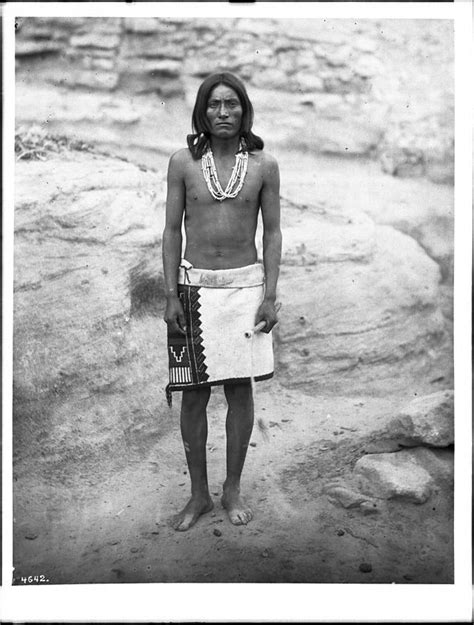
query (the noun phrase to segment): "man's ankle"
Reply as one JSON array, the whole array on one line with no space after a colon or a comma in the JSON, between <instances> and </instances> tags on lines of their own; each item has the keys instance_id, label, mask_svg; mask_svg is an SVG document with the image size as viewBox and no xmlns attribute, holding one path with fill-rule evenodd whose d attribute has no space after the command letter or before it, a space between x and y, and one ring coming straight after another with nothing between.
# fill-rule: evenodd
<instances>
[{"instance_id":1,"label":"man's ankle","mask_svg":"<svg viewBox=\"0 0 474 625\"><path fill-rule=\"evenodd\" d=\"M233 479L231 478L227 478L224 483L223 486L223 492L227 491L240 492L240 480Z\"/></svg>"}]
</instances>

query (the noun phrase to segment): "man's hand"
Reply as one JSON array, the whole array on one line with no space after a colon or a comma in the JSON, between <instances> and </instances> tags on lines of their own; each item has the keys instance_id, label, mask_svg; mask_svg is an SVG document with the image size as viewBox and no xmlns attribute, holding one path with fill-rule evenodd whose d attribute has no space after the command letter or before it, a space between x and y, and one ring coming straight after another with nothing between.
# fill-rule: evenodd
<instances>
[{"instance_id":1,"label":"man's hand","mask_svg":"<svg viewBox=\"0 0 474 625\"><path fill-rule=\"evenodd\" d=\"M168 297L164 317L164 321L167 323L170 333L179 333L184 335L186 330L185 318L182 304L177 296Z\"/></svg>"},{"instance_id":2,"label":"man's hand","mask_svg":"<svg viewBox=\"0 0 474 625\"><path fill-rule=\"evenodd\" d=\"M262 330L263 333L269 333L278 321L276 305L274 301L264 299L257 312L256 318L255 325L262 321L265 321L265 326Z\"/></svg>"}]
</instances>

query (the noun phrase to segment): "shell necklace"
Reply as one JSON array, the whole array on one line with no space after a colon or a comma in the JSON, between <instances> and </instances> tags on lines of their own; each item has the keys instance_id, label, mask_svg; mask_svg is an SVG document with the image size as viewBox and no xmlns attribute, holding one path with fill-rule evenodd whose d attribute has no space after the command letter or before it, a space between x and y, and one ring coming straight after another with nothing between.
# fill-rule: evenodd
<instances>
[{"instance_id":1,"label":"shell necklace","mask_svg":"<svg viewBox=\"0 0 474 625\"><path fill-rule=\"evenodd\" d=\"M225 190L223 190L219 181L212 151L209 145L203 154L201 160L203 175L210 193L214 199L221 202L226 199L231 198L235 198L242 189L247 171L248 161L248 151L242 152L242 144L240 144L240 151L236 154L234 167L228 183Z\"/></svg>"}]
</instances>

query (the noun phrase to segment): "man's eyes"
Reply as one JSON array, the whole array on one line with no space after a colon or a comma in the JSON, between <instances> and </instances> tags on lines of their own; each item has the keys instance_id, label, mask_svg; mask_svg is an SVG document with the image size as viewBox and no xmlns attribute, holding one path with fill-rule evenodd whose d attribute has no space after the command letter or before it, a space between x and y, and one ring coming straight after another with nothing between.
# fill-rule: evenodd
<instances>
[{"instance_id":1,"label":"man's eyes","mask_svg":"<svg viewBox=\"0 0 474 625\"><path fill-rule=\"evenodd\" d=\"M240 104L236 101L226 101L225 104L227 106L233 108L238 106ZM220 102L216 101L210 101L208 105L209 108L217 108L220 104Z\"/></svg>"}]
</instances>

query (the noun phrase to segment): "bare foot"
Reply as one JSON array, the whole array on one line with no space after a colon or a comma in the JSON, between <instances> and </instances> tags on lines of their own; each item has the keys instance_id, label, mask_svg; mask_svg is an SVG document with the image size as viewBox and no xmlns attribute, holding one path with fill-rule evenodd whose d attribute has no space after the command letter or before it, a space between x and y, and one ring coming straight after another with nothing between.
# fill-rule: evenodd
<instances>
[{"instance_id":1,"label":"bare foot","mask_svg":"<svg viewBox=\"0 0 474 625\"><path fill-rule=\"evenodd\" d=\"M172 528L178 531L186 531L193 525L194 525L200 516L212 510L214 505L211 499L207 494L202 496L192 496L182 511L170 519L170 524Z\"/></svg>"},{"instance_id":2,"label":"bare foot","mask_svg":"<svg viewBox=\"0 0 474 625\"><path fill-rule=\"evenodd\" d=\"M221 499L222 506L226 509L230 520L235 525L245 525L253 519L253 512L242 500L240 496L240 491L237 489L228 489L224 489L224 493Z\"/></svg>"}]
</instances>

